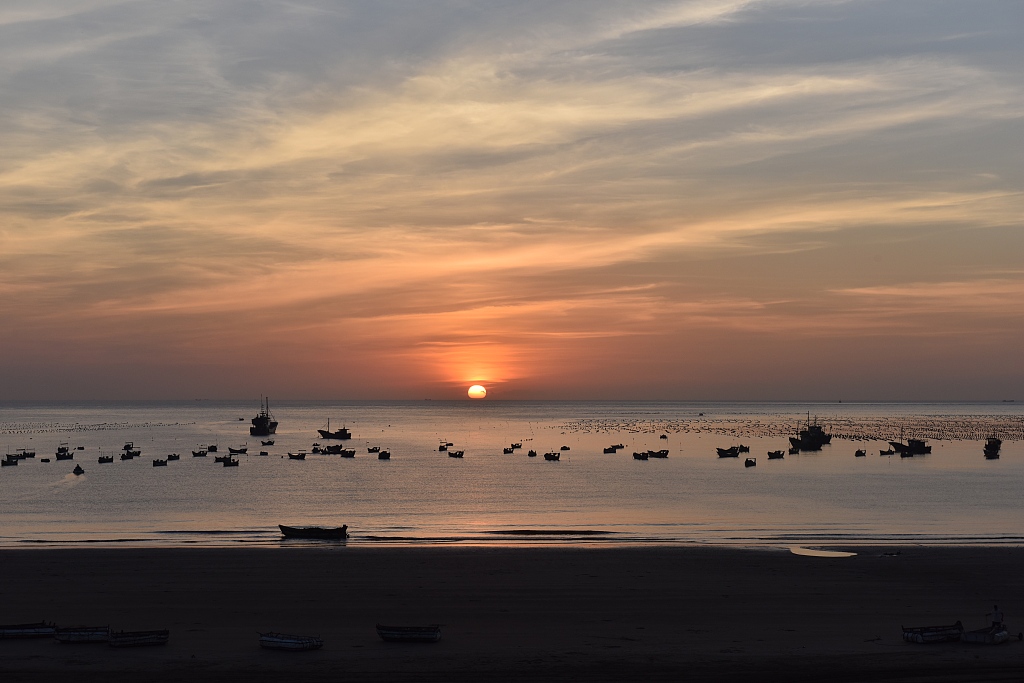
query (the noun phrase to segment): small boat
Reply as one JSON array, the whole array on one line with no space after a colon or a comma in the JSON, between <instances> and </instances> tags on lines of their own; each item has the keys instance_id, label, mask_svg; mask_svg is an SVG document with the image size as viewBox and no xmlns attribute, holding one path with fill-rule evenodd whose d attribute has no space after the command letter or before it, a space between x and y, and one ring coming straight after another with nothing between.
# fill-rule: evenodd
<instances>
[{"instance_id":1,"label":"small boat","mask_svg":"<svg viewBox=\"0 0 1024 683\"><path fill-rule=\"evenodd\" d=\"M268 440L261 440L261 445L264 446L270 446L274 445L275 441L272 439Z\"/></svg>"},{"instance_id":2,"label":"small boat","mask_svg":"<svg viewBox=\"0 0 1024 683\"><path fill-rule=\"evenodd\" d=\"M56 461L69 460L73 459L74 455L70 450L67 443L61 443L58 447L55 454Z\"/></svg>"},{"instance_id":3,"label":"small boat","mask_svg":"<svg viewBox=\"0 0 1024 683\"><path fill-rule=\"evenodd\" d=\"M614 446L612 447L606 447L603 449L603 453L606 454L614 454L618 451L617 450Z\"/></svg>"},{"instance_id":4,"label":"small boat","mask_svg":"<svg viewBox=\"0 0 1024 683\"><path fill-rule=\"evenodd\" d=\"M798 454L799 454L800 450L798 447L793 447L789 448L789 454L793 455Z\"/></svg>"},{"instance_id":5,"label":"small boat","mask_svg":"<svg viewBox=\"0 0 1024 683\"><path fill-rule=\"evenodd\" d=\"M441 632L440 625L435 624L426 626L392 626L377 624L376 627L377 632L381 639L388 642L436 642L440 640L441 636Z\"/></svg>"},{"instance_id":6,"label":"small boat","mask_svg":"<svg viewBox=\"0 0 1024 683\"><path fill-rule=\"evenodd\" d=\"M257 454L260 456L267 456L270 454L266 451L261 451Z\"/></svg>"},{"instance_id":7,"label":"small boat","mask_svg":"<svg viewBox=\"0 0 1024 683\"><path fill-rule=\"evenodd\" d=\"M79 476L85 473L85 471L81 466L80 464L77 464L72 472L74 475Z\"/></svg>"},{"instance_id":8,"label":"small boat","mask_svg":"<svg viewBox=\"0 0 1024 683\"><path fill-rule=\"evenodd\" d=\"M21 459L30 459L36 457L36 451L31 449L23 449L17 449L18 457Z\"/></svg>"},{"instance_id":9,"label":"small boat","mask_svg":"<svg viewBox=\"0 0 1024 683\"><path fill-rule=\"evenodd\" d=\"M624 449L624 445L621 443L617 444L615 444L610 447L619 450Z\"/></svg>"},{"instance_id":10,"label":"small boat","mask_svg":"<svg viewBox=\"0 0 1024 683\"><path fill-rule=\"evenodd\" d=\"M550 461L559 461L560 457L560 452L554 451L556 452L548 452L544 454L545 460Z\"/></svg>"},{"instance_id":11,"label":"small boat","mask_svg":"<svg viewBox=\"0 0 1024 683\"><path fill-rule=\"evenodd\" d=\"M738 451L738 453L749 453L750 451L750 447L741 444L737 447Z\"/></svg>"},{"instance_id":12,"label":"small boat","mask_svg":"<svg viewBox=\"0 0 1024 683\"><path fill-rule=\"evenodd\" d=\"M192 451L192 456L195 457L207 457L207 450L203 449L196 451Z\"/></svg>"},{"instance_id":13,"label":"small boat","mask_svg":"<svg viewBox=\"0 0 1024 683\"><path fill-rule=\"evenodd\" d=\"M223 461L223 467L238 467L240 462L239 460L230 458Z\"/></svg>"},{"instance_id":14,"label":"small boat","mask_svg":"<svg viewBox=\"0 0 1024 683\"><path fill-rule=\"evenodd\" d=\"M534 450L528 450L527 456L530 457L535 457L537 456L537 452Z\"/></svg>"},{"instance_id":15,"label":"small boat","mask_svg":"<svg viewBox=\"0 0 1024 683\"><path fill-rule=\"evenodd\" d=\"M447 451L448 445L445 443L441 443L438 448L438 452L443 452Z\"/></svg>"},{"instance_id":16,"label":"small boat","mask_svg":"<svg viewBox=\"0 0 1024 683\"><path fill-rule=\"evenodd\" d=\"M85 450L85 447L81 445L77 446L76 450Z\"/></svg>"},{"instance_id":17,"label":"small boat","mask_svg":"<svg viewBox=\"0 0 1024 683\"><path fill-rule=\"evenodd\" d=\"M379 453L381 449L380 446L370 446L366 449L368 453Z\"/></svg>"},{"instance_id":18,"label":"small boat","mask_svg":"<svg viewBox=\"0 0 1024 683\"><path fill-rule=\"evenodd\" d=\"M451 442L445 442L445 446L447 447L451 447L455 445Z\"/></svg>"},{"instance_id":19,"label":"small boat","mask_svg":"<svg viewBox=\"0 0 1024 683\"><path fill-rule=\"evenodd\" d=\"M566 445L564 445L560 447L561 452L562 451L569 451L570 449L570 447Z\"/></svg>"},{"instance_id":20,"label":"small boat","mask_svg":"<svg viewBox=\"0 0 1024 683\"><path fill-rule=\"evenodd\" d=\"M460 450L455 450L453 451L448 451L448 456L452 458L464 458L464 451Z\"/></svg>"},{"instance_id":21,"label":"small boat","mask_svg":"<svg viewBox=\"0 0 1024 683\"><path fill-rule=\"evenodd\" d=\"M893 449L888 449L886 450L880 450L880 456L890 456L895 454L895 450Z\"/></svg>"},{"instance_id":22,"label":"small boat","mask_svg":"<svg viewBox=\"0 0 1024 683\"><path fill-rule=\"evenodd\" d=\"M257 416L251 419L250 436L267 436L275 434L278 423L273 417L269 410L269 398L267 398L265 404L261 396L261 408Z\"/></svg>"},{"instance_id":23,"label":"small boat","mask_svg":"<svg viewBox=\"0 0 1024 683\"><path fill-rule=\"evenodd\" d=\"M859 449L855 451L855 457L865 457L866 455L866 450L862 449Z\"/></svg>"},{"instance_id":24,"label":"small boat","mask_svg":"<svg viewBox=\"0 0 1024 683\"><path fill-rule=\"evenodd\" d=\"M293 635L274 632L269 632L265 633L259 633L259 643L262 648L296 651L304 651L320 649L323 645L323 641L318 637Z\"/></svg>"},{"instance_id":25,"label":"small boat","mask_svg":"<svg viewBox=\"0 0 1024 683\"><path fill-rule=\"evenodd\" d=\"M745 467L752 467L756 466L756 458L751 458L749 457L745 459L744 464Z\"/></svg>"},{"instance_id":26,"label":"small boat","mask_svg":"<svg viewBox=\"0 0 1024 683\"><path fill-rule=\"evenodd\" d=\"M520 449L523 447L521 442L518 442L510 444L510 448L515 449Z\"/></svg>"},{"instance_id":27,"label":"small boat","mask_svg":"<svg viewBox=\"0 0 1024 683\"><path fill-rule=\"evenodd\" d=\"M134 449L134 443L131 441L129 441L124 444L122 450L126 452L130 451Z\"/></svg>"},{"instance_id":28,"label":"small boat","mask_svg":"<svg viewBox=\"0 0 1024 683\"><path fill-rule=\"evenodd\" d=\"M645 461L649 459L649 452L633 452L633 459L638 460L645 460Z\"/></svg>"},{"instance_id":29,"label":"small boat","mask_svg":"<svg viewBox=\"0 0 1024 683\"><path fill-rule=\"evenodd\" d=\"M726 449L720 448L716 448L717 453L719 458L734 457L738 457L739 451L737 446L733 446Z\"/></svg>"},{"instance_id":30,"label":"small boat","mask_svg":"<svg viewBox=\"0 0 1024 683\"><path fill-rule=\"evenodd\" d=\"M6 467L11 466L17 466L19 461L17 458L11 458L9 454L4 460L0 461L0 466Z\"/></svg>"},{"instance_id":31,"label":"small boat","mask_svg":"<svg viewBox=\"0 0 1024 683\"><path fill-rule=\"evenodd\" d=\"M217 444L212 444L207 446L207 451L210 453L214 453L218 452L218 448L219 448Z\"/></svg>"},{"instance_id":32,"label":"small boat","mask_svg":"<svg viewBox=\"0 0 1024 683\"><path fill-rule=\"evenodd\" d=\"M514 449L510 447L506 447L504 448L503 449L503 454L512 454L514 453Z\"/></svg>"},{"instance_id":33,"label":"small boat","mask_svg":"<svg viewBox=\"0 0 1024 683\"><path fill-rule=\"evenodd\" d=\"M314 526L302 527L292 527L284 525L278 525L283 535L288 538L327 539L344 539L348 537L347 530L347 525L334 528Z\"/></svg>"},{"instance_id":34,"label":"small boat","mask_svg":"<svg viewBox=\"0 0 1024 683\"><path fill-rule=\"evenodd\" d=\"M113 647L131 647L164 645L168 642L169 636L169 630L154 630L152 631L122 631L110 634L109 641L109 645Z\"/></svg>"},{"instance_id":35,"label":"small boat","mask_svg":"<svg viewBox=\"0 0 1024 683\"><path fill-rule=\"evenodd\" d=\"M669 453L669 449L656 450L658 451L652 450L647 451L648 456L651 458L659 458L663 459L668 457Z\"/></svg>"},{"instance_id":36,"label":"small boat","mask_svg":"<svg viewBox=\"0 0 1024 683\"><path fill-rule=\"evenodd\" d=\"M339 455L344 458L354 458L356 455L356 450L353 448L349 448L347 449L339 449L338 452Z\"/></svg>"},{"instance_id":37,"label":"small boat","mask_svg":"<svg viewBox=\"0 0 1024 683\"><path fill-rule=\"evenodd\" d=\"M771 451L767 453L768 458L769 460L776 459L780 459L784 458L784 454L785 454L783 450L777 450L775 451Z\"/></svg>"},{"instance_id":38,"label":"small boat","mask_svg":"<svg viewBox=\"0 0 1024 683\"><path fill-rule=\"evenodd\" d=\"M389 450L382 450L378 452L378 460L390 460L391 455Z\"/></svg>"},{"instance_id":39,"label":"small boat","mask_svg":"<svg viewBox=\"0 0 1024 683\"><path fill-rule=\"evenodd\" d=\"M217 463L221 463L226 462L226 461L231 459L231 455L226 455L224 456L215 456L214 461Z\"/></svg>"},{"instance_id":40,"label":"small boat","mask_svg":"<svg viewBox=\"0 0 1024 683\"><path fill-rule=\"evenodd\" d=\"M112 463L114 459L112 455L110 456L102 456L102 455L98 457L98 464L105 464Z\"/></svg>"},{"instance_id":41,"label":"small boat","mask_svg":"<svg viewBox=\"0 0 1024 683\"><path fill-rule=\"evenodd\" d=\"M51 461L50 458L42 458L41 457L40 462L44 463L48 463Z\"/></svg>"},{"instance_id":42,"label":"small boat","mask_svg":"<svg viewBox=\"0 0 1024 683\"><path fill-rule=\"evenodd\" d=\"M955 624L917 627L902 627L903 641L923 644L943 642L952 642L959 641L964 630L961 622L957 621Z\"/></svg>"},{"instance_id":43,"label":"small boat","mask_svg":"<svg viewBox=\"0 0 1024 683\"><path fill-rule=\"evenodd\" d=\"M120 455L120 460L123 461L128 461L133 459L135 457L129 452L125 452Z\"/></svg>"},{"instance_id":44,"label":"small boat","mask_svg":"<svg viewBox=\"0 0 1024 683\"><path fill-rule=\"evenodd\" d=\"M108 642L110 635L110 630L109 626L102 626L90 627L78 626L80 627L58 628L55 630L54 637L58 642L71 644Z\"/></svg>"},{"instance_id":45,"label":"small boat","mask_svg":"<svg viewBox=\"0 0 1024 683\"><path fill-rule=\"evenodd\" d=\"M306 456L306 451L300 451L297 453L292 453L290 452L287 454L289 459L296 460L304 460Z\"/></svg>"},{"instance_id":46,"label":"small boat","mask_svg":"<svg viewBox=\"0 0 1024 683\"><path fill-rule=\"evenodd\" d=\"M326 428L317 430L321 437L325 439L331 439L346 440L351 438L351 434L347 428L343 428L333 431L330 430L330 421L329 419Z\"/></svg>"},{"instance_id":47,"label":"small boat","mask_svg":"<svg viewBox=\"0 0 1024 683\"><path fill-rule=\"evenodd\" d=\"M668 439L668 435L667 434L663 434L658 438L663 439Z\"/></svg>"},{"instance_id":48,"label":"small boat","mask_svg":"<svg viewBox=\"0 0 1024 683\"><path fill-rule=\"evenodd\" d=\"M1008 631L1008 627L1004 624L996 626L995 625L984 628L970 631L964 631L960 636L960 641L965 643L994 645L1008 642L1012 637ZM1018 633L1015 637L1019 640L1024 640L1024 634Z\"/></svg>"},{"instance_id":49,"label":"small boat","mask_svg":"<svg viewBox=\"0 0 1024 683\"><path fill-rule=\"evenodd\" d=\"M167 466L167 460L153 459L152 463L154 467Z\"/></svg>"},{"instance_id":50,"label":"small boat","mask_svg":"<svg viewBox=\"0 0 1024 683\"><path fill-rule=\"evenodd\" d=\"M986 438L986 441L983 452L986 459L997 459L999 458L1002 441L998 438L994 436Z\"/></svg>"},{"instance_id":51,"label":"small boat","mask_svg":"<svg viewBox=\"0 0 1024 683\"><path fill-rule=\"evenodd\" d=\"M180 454L174 453L172 453L167 455L167 461L176 461L180 459Z\"/></svg>"},{"instance_id":52,"label":"small boat","mask_svg":"<svg viewBox=\"0 0 1024 683\"><path fill-rule=\"evenodd\" d=\"M52 637L56 631L56 626L53 622L40 621L42 622L20 624L0 625L0 639L18 639Z\"/></svg>"},{"instance_id":53,"label":"small boat","mask_svg":"<svg viewBox=\"0 0 1024 683\"><path fill-rule=\"evenodd\" d=\"M238 448L228 448L229 454L247 454L247 446L243 446ZM213 451L209 451L209 447L207 450L210 452L215 452Z\"/></svg>"}]
</instances>

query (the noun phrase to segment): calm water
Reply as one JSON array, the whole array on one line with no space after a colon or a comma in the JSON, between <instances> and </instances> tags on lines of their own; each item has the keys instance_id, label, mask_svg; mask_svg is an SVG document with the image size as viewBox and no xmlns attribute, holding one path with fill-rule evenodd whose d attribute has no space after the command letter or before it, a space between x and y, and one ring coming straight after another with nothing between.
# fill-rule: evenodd
<instances>
[{"instance_id":1,"label":"calm water","mask_svg":"<svg viewBox=\"0 0 1024 683\"><path fill-rule=\"evenodd\" d=\"M351 545L393 543L703 543L718 544L1017 543L1024 541L1024 448L1020 440L1006 440L1000 460L985 461L979 435L993 431L1017 439L1024 428L1024 406L1017 404L783 404L410 402L406 403L279 402L270 407L280 423L269 457L259 457L260 442L247 431L259 403L200 402L173 403L0 405L0 448L35 448L38 457L0 470L0 546L17 547L95 543L150 545L284 545L276 524L350 525ZM792 455L769 463L765 452L789 446L785 437L809 411L846 438L837 438L821 452ZM330 417L332 427L349 426L357 457L309 455L304 462L286 459L287 451L309 450ZM932 455L905 459L878 455L886 442L869 440L887 429L889 434L960 436L934 440ZM208 443L250 447L238 468L225 468L209 458L192 458L190 450ZM758 466L745 469L742 459L717 459L714 447L747 443ZM670 449L667 460L634 461L632 450ZM52 455L61 441L76 447L74 462L56 462ZM142 449L142 457L122 462L116 457L126 440ZM464 459L450 458L436 448L443 439L466 451ZM155 469L150 461L179 452L182 460ZM367 445L391 449L392 460L380 462ZM547 462L541 454L565 446L560 462ZM601 453L604 446L621 442L627 447L615 455ZM522 441L524 449L505 456L501 447ZM99 454L115 454L115 463L98 465ZM77 462L87 470L81 477L69 474ZM867 449L867 457L853 457L857 448ZM521 530L558 533L520 535ZM542 456L528 459L531 447Z\"/></svg>"}]
</instances>

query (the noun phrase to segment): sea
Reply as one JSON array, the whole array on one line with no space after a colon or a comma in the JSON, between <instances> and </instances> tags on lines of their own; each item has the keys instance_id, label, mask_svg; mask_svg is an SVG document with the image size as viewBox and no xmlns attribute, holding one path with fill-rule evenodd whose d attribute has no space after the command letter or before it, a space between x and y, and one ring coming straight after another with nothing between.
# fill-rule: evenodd
<instances>
[{"instance_id":1,"label":"sea","mask_svg":"<svg viewBox=\"0 0 1024 683\"><path fill-rule=\"evenodd\" d=\"M570 545L725 545L751 547L821 547L1021 544L1024 540L1024 403L511 402L481 401L354 402L344 401L274 401L269 407L279 425L274 437L250 437L248 426L260 407L259 401L95 402L0 403L0 446L15 456L21 448L37 454L0 469L0 547L289 547L312 544L344 548L395 545L507 546ZM283 539L278 525L349 526L346 543ZM834 438L819 451L790 454L788 438L809 422L822 425ZM316 431L348 427L355 458L310 453L315 444L330 445ZM913 457L881 454L893 439L926 438L932 453ZM225 456L229 447L248 449L234 468L191 453L212 444ZM1004 439L999 459L982 456L986 436ZM750 450L738 458L719 458L715 449L743 444ZM633 452L668 449L667 458L634 459ZM127 442L142 452L138 458L119 459ZM465 457L453 458L438 448L449 441ZM54 459L61 443L75 455L72 461ZM161 468L151 463L172 453L182 456ZM367 449L378 446L392 453L388 461ZM787 450L783 459L767 459L773 450ZM623 444L614 454L602 452L612 444ZM115 456L111 464L99 464L99 456ZM558 461L545 460L546 452L558 452ZM303 450L304 461L286 457Z\"/></svg>"}]
</instances>

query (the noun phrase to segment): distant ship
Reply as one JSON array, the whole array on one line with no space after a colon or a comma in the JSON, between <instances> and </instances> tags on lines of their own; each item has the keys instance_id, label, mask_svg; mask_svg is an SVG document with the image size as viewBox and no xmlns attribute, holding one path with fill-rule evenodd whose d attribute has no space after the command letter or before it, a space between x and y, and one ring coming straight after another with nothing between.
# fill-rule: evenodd
<instances>
[{"instance_id":1,"label":"distant ship","mask_svg":"<svg viewBox=\"0 0 1024 683\"><path fill-rule=\"evenodd\" d=\"M276 433L278 422L274 421L273 415L269 411L269 398L264 402L261 396L261 408L259 414L251 420L250 434L253 436L268 436Z\"/></svg>"},{"instance_id":2,"label":"distant ship","mask_svg":"<svg viewBox=\"0 0 1024 683\"><path fill-rule=\"evenodd\" d=\"M330 421L329 418L326 429L319 429L317 430L321 437L325 439L335 439L344 440L352 438L348 428L341 428L335 431L330 431Z\"/></svg>"},{"instance_id":3,"label":"distant ship","mask_svg":"<svg viewBox=\"0 0 1024 683\"><path fill-rule=\"evenodd\" d=\"M802 451L819 451L823 446L831 443L832 434L826 434L824 430L816 421L812 425L809 414L806 428L799 430L799 436L789 437L792 446Z\"/></svg>"}]
</instances>

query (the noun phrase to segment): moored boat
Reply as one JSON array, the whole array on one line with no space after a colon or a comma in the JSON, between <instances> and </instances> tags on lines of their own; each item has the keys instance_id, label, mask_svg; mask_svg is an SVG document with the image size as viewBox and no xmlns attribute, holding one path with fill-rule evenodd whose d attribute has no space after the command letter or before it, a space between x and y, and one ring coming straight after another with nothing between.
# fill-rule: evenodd
<instances>
[{"instance_id":1,"label":"moored boat","mask_svg":"<svg viewBox=\"0 0 1024 683\"><path fill-rule=\"evenodd\" d=\"M514 453L514 449L510 447L506 447L504 448L503 449L503 454L512 454Z\"/></svg>"},{"instance_id":2,"label":"moored boat","mask_svg":"<svg viewBox=\"0 0 1024 683\"><path fill-rule=\"evenodd\" d=\"M268 436L276 433L276 429L278 424L269 410L269 397L265 402L261 396L261 408L257 416L251 419L250 435L255 436Z\"/></svg>"},{"instance_id":3,"label":"moored boat","mask_svg":"<svg viewBox=\"0 0 1024 683\"><path fill-rule=\"evenodd\" d=\"M633 459L637 460L641 460L645 461L649 459L649 452L632 452Z\"/></svg>"},{"instance_id":4,"label":"moored boat","mask_svg":"<svg viewBox=\"0 0 1024 683\"><path fill-rule=\"evenodd\" d=\"M77 626L79 627L58 628L55 630L54 637L58 642L70 644L107 642L109 640L110 632L109 626L97 626L93 627Z\"/></svg>"},{"instance_id":5,"label":"moored boat","mask_svg":"<svg viewBox=\"0 0 1024 683\"><path fill-rule=\"evenodd\" d=\"M668 457L669 453L669 449L661 449L656 451L654 450L648 450L647 453L650 458L658 458L663 459Z\"/></svg>"},{"instance_id":6,"label":"moored boat","mask_svg":"<svg viewBox=\"0 0 1024 683\"><path fill-rule=\"evenodd\" d=\"M390 460L391 454L389 450L379 450L378 453L378 460Z\"/></svg>"},{"instance_id":7,"label":"moored boat","mask_svg":"<svg viewBox=\"0 0 1024 683\"><path fill-rule=\"evenodd\" d=\"M987 438L984 448L984 455L986 459L997 459L999 458L1002 440L994 436Z\"/></svg>"},{"instance_id":8,"label":"moored boat","mask_svg":"<svg viewBox=\"0 0 1024 683\"><path fill-rule=\"evenodd\" d=\"M122 631L110 634L109 641L109 645L113 647L131 647L164 645L168 642L169 636L169 630L153 630L151 631Z\"/></svg>"},{"instance_id":9,"label":"moored boat","mask_svg":"<svg viewBox=\"0 0 1024 683\"><path fill-rule=\"evenodd\" d=\"M98 457L98 463L101 464L113 463L114 459L112 455L108 456L102 456L102 455Z\"/></svg>"},{"instance_id":10,"label":"moored boat","mask_svg":"<svg viewBox=\"0 0 1024 683\"><path fill-rule=\"evenodd\" d=\"M771 451L767 453L768 460L777 459L783 459L785 454L783 450L778 450L774 451Z\"/></svg>"},{"instance_id":11,"label":"moored boat","mask_svg":"<svg viewBox=\"0 0 1024 683\"><path fill-rule=\"evenodd\" d=\"M537 452L536 451L531 449L532 450L528 450L527 456L530 457L535 457L537 456Z\"/></svg>"},{"instance_id":12,"label":"moored boat","mask_svg":"<svg viewBox=\"0 0 1024 683\"><path fill-rule=\"evenodd\" d=\"M275 441L272 439L268 440L261 440L261 445L264 446L271 446L275 444Z\"/></svg>"},{"instance_id":13,"label":"moored boat","mask_svg":"<svg viewBox=\"0 0 1024 683\"><path fill-rule=\"evenodd\" d=\"M351 434L347 428L341 428L334 431L330 431L330 421L328 418L326 429L319 429L317 430L321 437L325 439L333 439L346 440L351 438Z\"/></svg>"},{"instance_id":14,"label":"moored boat","mask_svg":"<svg viewBox=\"0 0 1024 683\"><path fill-rule=\"evenodd\" d=\"M603 453L606 454L615 454L618 450L614 447L606 447L604 448L603 449Z\"/></svg>"},{"instance_id":15,"label":"moored boat","mask_svg":"<svg viewBox=\"0 0 1024 683\"><path fill-rule=\"evenodd\" d=\"M464 450L453 450L451 451L447 451L448 456L452 458L464 458Z\"/></svg>"},{"instance_id":16,"label":"moored boat","mask_svg":"<svg viewBox=\"0 0 1024 683\"><path fill-rule=\"evenodd\" d=\"M545 460L550 461L560 461L560 452L555 451L553 452L548 452L544 454Z\"/></svg>"},{"instance_id":17,"label":"moored boat","mask_svg":"<svg viewBox=\"0 0 1024 683\"><path fill-rule=\"evenodd\" d=\"M368 447L367 448L367 452L370 453L379 453L381 449L380 446L370 446Z\"/></svg>"},{"instance_id":18,"label":"moored boat","mask_svg":"<svg viewBox=\"0 0 1024 683\"><path fill-rule=\"evenodd\" d=\"M965 631L960 634L960 641L966 643L995 645L1004 643L1009 641L1011 637L1015 637L1019 640L1024 640L1024 634L1019 633L1014 636L1010 635L1008 628L1004 623L997 626L995 625L989 627L970 631Z\"/></svg>"},{"instance_id":19,"label":"moored boat","mask_svg":"<svg viewBox=\"0 0 1024 683\"><path fill-rule=\"evenodd\" d=\"M320 649L323 645L323 641L319 637L307 636L303 636L273 632L259 633L259 643L262 648L296 651L306 651Z\"/></svg>"},{"instance_id":20,"label":"moored boat","mask_svg":"<svg viewBox=\"0 0 1024 683\"><path fill-rule=\"evenodd\" d=\"M240 462L239 460L233 459L229 457L228 459L223 461L223 467L238 467Z\"/></svg>"},{"instance_id":21,"label":"moored boat","mask_svg":"<svg viewBox=\"0 0 1024 683\"><path fill-rule=\"evenodd\" d=\"M561 452L562 451L569 451L570 449L571 448L567 445L564 445L560 447Z\"/></svg>"},{"instance_id":22,"label":"moored boat","mask_svg":"<svg viewBox=\"0 0 1024 683\"><path fill-rule=\"evenodd\" d=\"M167 466L167 461L165 458L164 460L158 459L154 459L152 462L153 466L156 467L163 466Z\"/></svg>"},{"instance_id":23,"label":"moored boat","mask_svg":"<svg viewBox=\"0 0 1024 683\"><path fill-rule=\"evenodd\" d=\"M283 535L288 538L325 539L344 539L348 537L347 530L347 524L337 528L313 526L301 527L294 527L283 525L278 525Z\"/></svg>"},{"instance_id":24,"label":"moored boat","mask_svg":"<svg viewBox=\"0 0 1024 683\"><path fill-rule=\"evenodd\" d=\"M379 636L382 640L389 642L438 642L441 637L441 630L440 625L435 624L424 626L393 626L377 624L376 629Z\"/></svg>"},{"instance_id":25,"label":"moored boat","mask_svg":"<svg viewBox=\"0 0 1024 683\"><path fill-rule=\"evenodd\" d=\"M818 424L816 418L813 424L808 413L807 423L804 429L798 429L798 435L794 437L789 437L792 446L802 451L817 451L821 450L823 445L828 445L831 441L832 435L825 432L822 426Z\"/></svg>"},{"instance_id":26,"label":"moored boat","mask_svg":"<svg viewBox=\"0 0 1024 683\"><path fill-rule=\"evenodd\" d=\"M207 450L205 449L201 449L197 451L195 450L191 451L193 457L207 457Z\"/></svg>"},{"instance_id":27,"label":"moored boat","mask_svg":"<svg viewBox=\"0 0 1024 683\"><path fill-rule=\"evenodd\" d=\"M170 453L172 454L168 454L166 459L169 461L176 461L180 459L180 454L174 453Z\"/></svg>"},{"instance_id":28,"label":"moored boat","mask_svg":"<svg viewBox=\"0 0 1024 683\"><path fill-rule=\"evenodd\" d=\"M749 457L745 459L744 464L745 467L752 467L756 466L756 458L753 458Z\"/></svg>"},{"instance_id":29,"label":"moored boat","mask_svg":"<svg viewBox=\"0 0 1024 683\"><path fill-rule=\"evenodd\" d=\"M229 454L247 454L247 446L242 446L238 448L228 448ZM207 450L210 452L215 452L213 451L209 451L209 447Z\"/></svg>"},{"instance_id":30,"label":"moored boat","mask_svg":"<svg viewBox=\"0 0 1024 683\"><path fill-rule=\"evenodd\" d=\"M717 453L718 457L722 458L733 457L738 457L739 453L739 450L737 446L733 446L725 449L721 448L716 448Z\"/></svg>"},{"instance_id":31,"label":"moored boat","mask_svg":"<svg viewBox=\"0 0 1024 683\"><path fill-rule=\"evenodd\" d=\"M300 451L297 453L292 453L290 452L287 454L289 459L296 460L304 460L306 456L306 451Z\"/></svg>"},{"instance_id":32,"label":"moored boat","mask_svg":"<svg viewBox=\"0 0 1024 683\"><path fill-rule=\"evenodd\" d=\"M924 644L943 642L952 642L959 641L964 630L961 622L957 620L956 624L916 627L902 627L903 640L910 642Z\"/></svg>"},{"instance_id":33,"label":"moored boat","mask_svg":"<svg viewBox=\"0 0 1024 683\"><path fill-rule=\"evenodd\" d=\"M40 621L42 622L18 624L0 625L0 639L19 639L32 638L51 637L55 634L57 626L52 622Z\"/></svg>"},{"instance_id":34,"label":"moored boat","mask_svg":"<svg viewBox=\"0 0 1024 683\"><path fill-rule=\"evenodd\" d=\"M56 461L69 460L73 459L74 455L70 449L67 443L60 443L55 453L55 457Z\"/></svg>"},{"instance_id":35,"label":"moored boat","mask_svg":"<svg viewBox=\"0 0 1024 683\"><path fill-rule=\"evenodd\" d=\"M855 457L865 457L866 455L866 450L862 449L859 449L855 451Z\"/></svg>"}]
</instances>

